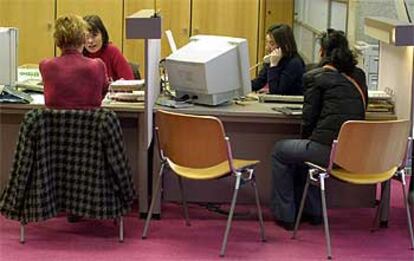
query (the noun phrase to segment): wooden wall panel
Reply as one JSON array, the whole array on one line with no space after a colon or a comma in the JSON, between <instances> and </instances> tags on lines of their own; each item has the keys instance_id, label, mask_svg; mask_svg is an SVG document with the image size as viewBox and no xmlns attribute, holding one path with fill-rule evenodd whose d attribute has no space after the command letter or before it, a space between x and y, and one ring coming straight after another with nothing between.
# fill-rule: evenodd
<instances>
[{"instance_id":1,"label":"wooden wall panel","mask_svg":"<svg viewBox=\"0 0 414 261\"><path fill-rule=\"evenodd\" d=\"M76 14L81 16L90 15L99 15L104 23L109 35L109 40L112 42L122 51L123 44L123 12L122 14L123 6L123 1L117 0L102 0L98 1L92 0L57 0L57 18L61 15L71 13Z\"/></svg>"},{"instance_id":2,"label":"wooden wall panel","mask_svg":"<svg viewBox=\"0 0 414 261\"><path fill-rule=\"evenodd\" d=\"M259 27L259 0L241 0L237 1L207 0L193 0L192 15L192 35L203 34L211 34L245 38L248 40L249 47L250 63L252 65L256 64L257 56L258 37Z\"/></svg>"},{"instance_id":3,"label":"wooden wall panel","mask_svg":"<svg viewBox=\"0 0 414 261\"><path fill-rule=\"evenodd\" d=\"M26 0L0 0L0 26L5 27L17 27L19 30L19 47L18 52L19 60L18 64L38 63L45 58L54 56L54 42L52 37L55 11L54 0L38 0L34 1Z\"/></svg>"}]
</instances>

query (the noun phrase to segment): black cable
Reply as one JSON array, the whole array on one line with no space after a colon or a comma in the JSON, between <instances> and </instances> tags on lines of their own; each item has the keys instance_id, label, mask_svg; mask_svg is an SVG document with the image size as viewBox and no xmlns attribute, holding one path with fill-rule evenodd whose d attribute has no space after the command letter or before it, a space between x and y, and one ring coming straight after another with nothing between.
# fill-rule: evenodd
<instances>
[{"instance_id":1,"label":"black cable","mask_svg":"<svg viewBox=\"0 0 414 261\"><path fill-rule=\"evenodd\" d=\"M229 215L229 210L225 210L221 208L221 204L208 202L209 203L199 203L200 206L204 207L209 211L219 214L227 216ZM237 217L246 217L251 215L250 211L245 211L247 212L234 212L233 215Z\"/></svg>"}]
</instances>

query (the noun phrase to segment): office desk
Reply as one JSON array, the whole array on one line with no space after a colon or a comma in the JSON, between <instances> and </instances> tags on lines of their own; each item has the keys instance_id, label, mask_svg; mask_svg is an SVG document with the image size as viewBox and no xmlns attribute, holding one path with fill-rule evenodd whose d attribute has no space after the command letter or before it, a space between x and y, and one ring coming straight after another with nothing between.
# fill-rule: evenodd
<instances>
[{"instance_id":1,"label":"office desk","mask_svg":"<svg viewBox=\"0 0 414 261\"><path fill-rule=\"evenodd\" d=\"M235 158L257 159L261 162L256 169L257 181L262 205L268 205L270 201L271 181L271 151L277 140L289 138L299 138L301 116L286 116L276 112L271 108L279 105L272 103L253 103L242 106L233 104L228 106L214 107L197 106L180 109L161 108L165 110L203 115L209 115L216 116L222 120L226 133L230 138ZM328 198L329 207L372 207L375 203L376 186L366 186L356 187L333 180L329 180L330 184L327 193L333 193L341 195L347 195L347 198L341 197ZM195 202L230 202L233 188L230 180L213 181L210 183L185 180L185 190L188 199ZM179 192L176 177L172 175L165 175L163 183L163 200L168 201L180 201ZM238 203L254 203L254 195L250 188L240 190ZM367 120L377 120L396 119L393 115L367 113ZM154 164L154 175L158 169L159 164ZM158 155L154 153L154 162L158 162ZM155 213L160 211L157 206ZM350 189L353 193L347 193Z\"/></svg>"},{"instance_id":2,"label":"office desk","mask_svg":"<svg viewBox=\"0 0 414 261\"><path fill-rule=\"evenodd\" d=\"M197 114L217 116L222 120L227 133L231 140L235 157L259 159L261 162L257 169L258 182L262 203L267 204L269 200L270 190L270 155L272 147L277 140L285 138L299 138L300 124L300 117L288 117L277 113L271 109L276 104L253 103L244 106L232 104L227 106L213 107L196 106L184 109L174 109L174 111ZM134 180L139 199L139 212L144 215L148 209L148 197L149 171L147 167L148 157L142 130L145 121L143 104L134 104L121 103L103 106L115 111L120 118L128 157L132 170ZM13 159L20 124L26 112L34 108L43 108L45 105L23 104L0 104L0 144L1 148L0 163L0 189L2 190L8 179ZM192 200L207 202L223 202L231 193L231 185L227 182L212 182L211 186L201 188L196 184L187 187L187 192L192 193ZM355 192L352 198L331 203L331 205L339 204L344 205L357 203L363 205L372 205L375 194L375 187ZM175 184L175 179L166 176L164 187L164 199L169 200L176 200L178 195ZM253 198L249 190L241 190L240 202L251 202ZM392 119L396 117L390 115L368 114L367 119ZM339 194L344 187L335 188L335 192ZM154 164L153 173L157 171L159 164Z\"/></svg>"}]
</instances>

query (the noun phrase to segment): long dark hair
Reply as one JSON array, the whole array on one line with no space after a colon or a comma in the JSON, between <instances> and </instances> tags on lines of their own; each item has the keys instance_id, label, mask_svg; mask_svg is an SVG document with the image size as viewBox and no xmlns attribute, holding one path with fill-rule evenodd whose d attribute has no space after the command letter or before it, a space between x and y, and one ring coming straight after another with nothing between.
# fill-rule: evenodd
<instances>
[{"instance_id":1,"label":"long dark hair","mask_svg":"<svg viewBox=\"0 0 414 261\"><path fill-rule=\"evenodd\" d=\"M342 31L332 29L328 29L327 32L322 33L322 34L319 38L319 43L321 48L322 54L322 59L320 65L330 64L334 66L338 71L343 72L348 74L353 71L357 63L356 56L349 48L349 44L344 32Z\"/></svg>"},{"instance_id":2,"label":"long dark hair","mask_svg":"<svg viewBox=\"0 0 414 261\"><path fill-rule=\"evenodd\" d=\"M101 33L102 35L102 40L103 46L102 44L102 49L106 48L109 42L109 36L106 28L103 22L99 16L97 15L88 15L83 17L83 19L88 23L89 29L88 27L89 32L96 34L97 33Z\"/></svg>"},{"instance_id":3,"label":"long dark hair","mask_svg":"<svg viewBox=\"0 0 414 261\"><path fill-rule=\"evenodd\" d=\"M277 24L270 26L266 32L266 34L271 34L273 38L276 43L281 49L284 56L290 58L294 56L299 56L297 51L297 47L296 44L292 30L290 26L286 24Z\"/></svg>"}]
</instances>

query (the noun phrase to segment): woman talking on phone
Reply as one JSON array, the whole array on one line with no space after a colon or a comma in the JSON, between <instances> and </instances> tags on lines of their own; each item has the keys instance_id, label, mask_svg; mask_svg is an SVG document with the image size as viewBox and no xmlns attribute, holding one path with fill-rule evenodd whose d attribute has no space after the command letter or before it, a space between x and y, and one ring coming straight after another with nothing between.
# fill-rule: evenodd
<instances>
[{"instance_id":1,"label":"woman talking on phone","mask_svg":"<svg viewBox=\"0 0 414 261\"><path fill-rule=\"evenodd\" d=\"M303 94L303 82L302 77L305 71L305 65L302 59L298 53L292 30L287 24L277 24L269 27L266 33L266 50L267 54L264 59L263 67L256 78L252 80L252 91L259 91L268 92L272 94L299 95Z\"/></svg>"}]
</instances>

